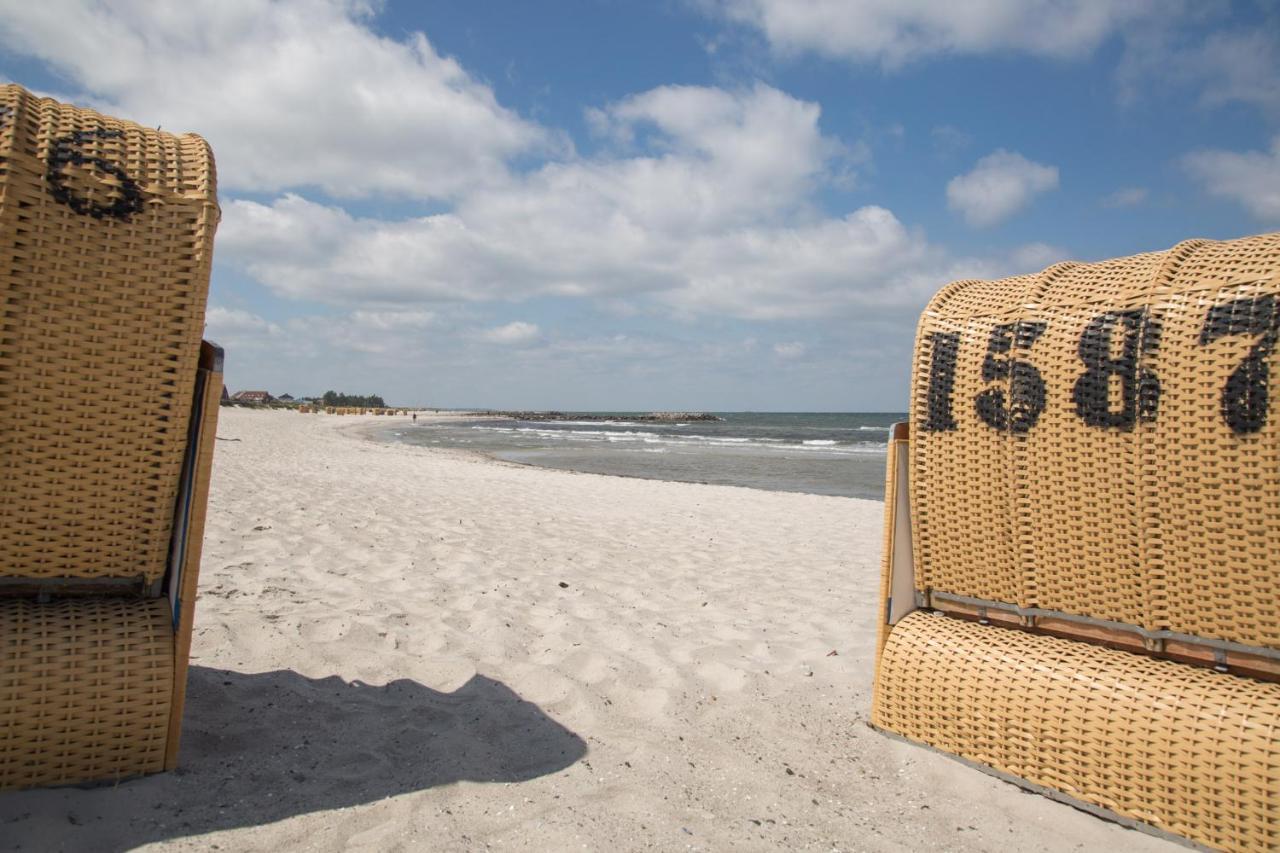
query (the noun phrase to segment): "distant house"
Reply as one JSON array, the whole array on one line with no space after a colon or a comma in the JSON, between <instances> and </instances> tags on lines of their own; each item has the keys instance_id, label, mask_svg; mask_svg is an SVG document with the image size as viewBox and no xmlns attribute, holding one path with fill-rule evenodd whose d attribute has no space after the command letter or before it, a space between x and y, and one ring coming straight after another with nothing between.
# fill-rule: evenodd
<instances>
[{"instance_id":1,"label":"distant house","mask_svg":"<svg viewBox=\"0 0 1280 853\"><path fill-rule=\"evenodd\" d=\"M278 401L285 402L294 402L295 398L290 395L286 393L287 394L283 394L276 398Z\"/></svg>"},{"instance_id":2,"label":"distant house","mask_svg":"<svg viewBox=\"0 0 1280 853\"><path fill-rule=\"evenodd\" d=\"M262 404L270 403L274 398L266 391L247 390L238 392L231 398L236 401L242 402Z\"/></svg>"}]
</instances>

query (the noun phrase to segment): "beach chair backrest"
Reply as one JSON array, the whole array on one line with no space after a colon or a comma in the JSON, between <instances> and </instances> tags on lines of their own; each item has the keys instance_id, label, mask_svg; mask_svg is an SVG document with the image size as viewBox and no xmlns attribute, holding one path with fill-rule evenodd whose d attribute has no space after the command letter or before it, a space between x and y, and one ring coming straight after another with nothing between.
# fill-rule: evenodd
<instances>
[{"instance_id":1,"label":"beach chair backrest","mask_svg":"<svg viewBox=\"0 0 1280 853\"><path fill-rule=\"evenodd\" d=\"M1133 626L1147 642L1199 638L1271 650L1280 649L1280 281L1280 233L1224 242L1190 241L1165 251L1097 263L1063 263L1037 274L993 281L957 281L937 293L920 320L913 374L910 425L910 528L917 599L933 606L948 602L980 613L998 603L1016 616L1061 617L1080 626Z\"/></svg>"},{"instance_id":2,"label":"beach chair backrest","mask_svg":"<svg viewBox=\"0 0 1280 853\"><path fill-rule=\"evenodd\" d=\"M0 580L119 579L153 588L165 573L196 385L214 232L219 218L213 161L208 145L198 135L175 135L35 96L13 84L0 89L0 336Z\"/></svg>"},{"instance_id":3,"label":"beach chair backrest","mask_svg":"<svg viewBox=\"0 0 1280 853\"><path fill-rule=\"evenodd\" d=\"M922 314L916 343L910 421L896 427L888 445L886 532L872 725L954 755L1024 786L1132 825L1224 850L1278 849L1280 841L1280 574L1280 350L1280 233L1226 242L1189 241L1170 250L1095 263L1061 263L1037 274L993 281L958 281L943 288Z\"/></svg>"}]
</instances>

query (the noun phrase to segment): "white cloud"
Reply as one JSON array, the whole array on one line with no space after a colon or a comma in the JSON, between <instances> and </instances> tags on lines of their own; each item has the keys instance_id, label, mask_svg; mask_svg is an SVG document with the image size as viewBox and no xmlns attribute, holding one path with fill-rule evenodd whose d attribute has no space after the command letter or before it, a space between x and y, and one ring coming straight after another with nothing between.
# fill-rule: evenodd
<instances>
[{"instance_id":1,"label":"white cloud","mask_svg":"<svg viewBox=\"0 0 1280 853\"><path fill-rule=\"evenodd\" d=\"M1124 208L1138 206L1145 202L1149 194L1148 190L1143 187L1130 187L1119 189L1105 197L1102 202L1103 206L1113 208Z\"/></svg>"},{"instance_id":2,"label":"white cloud","mask_svg":"<svg viewBox=\"0 0 1280 853\"><path fill-rule=\"evenodd\" d=\"M270 203L236 200L225 204L218 249L220 263L237 266L281 296L384 312L391 306L519 301L536 297L582 297L615 314L657 313L684 319L710 315L762 320L913 315L934 290L954 278L1027 271L1017 258L955 258L883 208L869 204L839 217L824 216L810 204L815 190L833 168L841 168L842 146L820 133L818 107L761 84L739 92L707 87L663 87L631 97L594 112L595 129L620 147L594 158L555 162L464 195L449 213L395 220L355 217L338 208L287 194Z\"/></svg>"},{"instance_id":3,"label":"white cloud","mask_svg":"<svg viewBox=\"0 0 1280 853\"><path fill-rule=\"evenodd\" d=\"M399 42L373 32L371 6L351 0L282 0L272 3L193 3L170 9L136 0L110 4L13 4L0 19L0 46L41 59L112 112L207 134L216 146L223 189L318 186L333 195L444 196L452 202L445 213L402 219L369 219L289 191L268 202L225 199L216 255L220 266L238 267L279 295L366 311L345 321L348 341L368 347L412 305L420 322L435 321L424 306L548 296L586 297L633 312L659 311L683 317L714 313L753 319L818 317L857 310L909 311L956 270L1003 269L1002 262L953 258L879 206L866 206L838 217L824 216L814 202L818 187L848 183L865 149L822 134L819 107L763 84L738 90L691 86L661 86L589 112L607 151L586 160L561 147L561 158L522 175L506 168L507 158L547 145L552 135L501 107L488 89L416 33Z\"/></svg>"},{"instance_id":4,"label":"white cloud","mask_svg":"<svg viewBox=\"0 0 1280 853\"><path fill-rule=\"evenodd\" d=\"M450 329L435 312L419 310L381 311L358 310L333 314L302 314L277 322L244 309L213 305L207 310L205 335L228 350L232 363L242 367L246 361L255 362L261 367L277 362L286 365L297 359L331 358L340 353L344 364L349 366L352 357L394 357L390 364L421 354L427 343L450 334Z\"/></svg>"},{"instance_id":5,"label":"white cloud","mask_svg":"<svg viewBox=\"0 0 1280 853\"><path fill-rule=\"evenodd\" d=\"M440 320L435 312L422 310L380 311L356 310L352 315L353 321L361 327L374 331L383 331L388 332L405 330L410 331L422 330L436 326Z\"/></svg>"},{"instance_id":6,"label":"white cloud","mask_svg":"<svg viewBox=\"0 0 1280 853\"><path fill-rule=\"evenodd\" d=\"M1241 102L1280 115L1280 20L1271 7L1259 3L1258 22L1245 29L1230 22L1231 4L1214 4L1184 0L972 0L968 2L937 2L933 0L688 0L711 15L758 31L776 55L812 54L833 60L874 65L892 71L914 63L950 56L1028 56L1053 60L1081 60L1094 54L1111 39L1123 44L1116 77L1119 98L1128 104L1155 96L1182 100L1189 89L1206 108Z\"/></svg>"},{"instance_id":7,"label":"white cloud","mask_svg":"<svg viewBox=\"0 0 1280 853\"><path fill-rule=\"evenodd\" d=\"M822 134L818 125L821 110L816 103L802 101L766 85L733 92L714 87L664 86L630 97L592 114L596 127L616 139L633 140L644 134L649 147L639 155L594 162L592 175L580 166L564 171L544 170L540 190L572 189L571 182L594 180L605 202L630 212L637 221L667 230L759 220L793 212L805 199L830 161L844 150L838 142Z\"/></svg>"},{"instance_id":8,"label":"white cloud","mask_svg":"<svg viewBox=\"0 0 1280 853\"><path fill-rule=\"evenodd\" d=\"M801 342L787 342L775 344L773 348L774 353L780 358L787 359L793 359L798 358L804 355L807 349L806 345Z\"/></svg>"},{"instance_id":9,"label":"white cloud","mask_svg":"<svg viewBox=\"0 0 1280 853\"><path fill-rule=\"evenodd\" d=\"M1021 154L1000 149L981 159L970 172L955 177L947 185L948 206L960 212L971 225L982 227L993 225L1006 219L1027 205L1035 195L1058 188L1059 176L1057 167L1036 163L1025 158Z\"/></svg>"},{"instance_id":10,"label":"white cloud","mask_svg":"<svg viewBox=\"0 0 1280 853\"><path fill-rule=\"evenodd\" d=\"M855 289L884 281L885 266L908 266L939 257L883 208L866 207L841 219L824 219L809 206L810 195L840 146L820 133L818 107L763 85L737 92L705 87L664 87L637 95L597 112L599 127L645 138L645 150L553 164L464 196L451 213L394 221L356 218L338 208L288 194L269 204L240 200L225 204L218 257L240 267L282 295L346 304L517 299L538 295L612 297L656 293L670 306L689 311L726 310L740 316L808 316L820 310L815 304L856 298Z\"/></svg>"},{"instance_id":11,"label":"white cloud","mask_svg":"<svg viewBox=\"0 0 1280 853\"><path fill-rule=\"evenodd\" d=\"M238 199L225 204L218 251L280 294L336 302L450 300L476 301L544 294L595 296L677 288L687 279L681 256L709 252L694 245L699 238L813 215L808 198L827 164L842 148L819 132L819 108L766 86L736 92L704 87L663 87L624 100L598 112L596 122L606 130L646 136L648 153L629 151L598 159L553 162L530 174L474 189L449 213L392 222L357 218L340 209L289 194L268 205Z\"/></svg>"},{"instance_id":12,"label":"white cloud","mask_svg":"<svg viewBox=\"0 0 1280 853\"><path fill-rule=\"evenodd\" d=\"M1129 35L1118 73L1121 100L1129 104L1156 95L1180 97L1185 88L1199 91L1198 104L1210 108L1234 103L1249 104L1273 115L1280 113L1280 30L1273 24L1249 30L1225 30L1211 33L1204 21L1192 21L1190 26L1179 27L1169 24L1144 28Z\"/></svg>"},{"instance_id":13,"label":"white cloud","mask_svg":"<svg viewBox=\"0 0 1280 853\"><path fill-rule=\"evenodd\" d=\"M169 5L137 0L106 4L6 2L0 20L0 46L16 54L36 57L81 90L62 94L143 123L206 135L215 150L222 188L267 192L294 187L317 187L340 198L370 195L446 198L506 176L508 158L554 144L550 135L498 104L491 90L468 74L455 60L440 55L420 32L398 41L381 37L369 29L372 5L358 0L278 0L274 2L187 2Z\"/></svg>"},{"instance_id":14,"label":"white cloud","mask_svg":"<svg viewBox=\"0 0 1280 853\"><path fill-rule=\"evenodd\" d=\"M504 201L509 211L488 216L449 215L397 221L353 219L316 242L323 247L261 244L261 234L298 234L341 213L335 209L287 196L270 205L236 201L225 210L219 249L223 262L239 265L279 294L339 304L513 301L539 296L572 296L598 299L607 306L622 296L680 316L724 315L750 319L819 318L862 312L914 313L931 293L950 279L1028 270L1017 258L957 259L908 228L888 210L870 205L838 219L820 219L800 224L770 223L667 229L637 223L628 207L612 208L601 199L619 176L612 170L589 166L560 177L569 185L561 192L548 192L541 182L518 185ZM599 217L572 214L575 209L601 211ZM271 223L257 230L247 223Z\"/></svg>"},{"instance_id":15,"label":"white cloud","mask_svg":"<svg viewBox=\"0 0 1280 853\"><path fill-rule=\"evenodd\" d=\"M396 221L356 218L339 207L317 203L289 193L269 205L237 199L224 204L218 239L219 259L240 266L279 295L338 303L390 303L495 299L505 294L503 284L519 273L518 269L503 260L499 247L481 245L481 235L470 232L455 215L447 214Z\"/></svg>"},{"instance_id":16,"label":"white cloud","mask_svg":"<svg viewBox=\"0 0 1280 853\"><path fill-rule=\"evenodd\" d=\"M811 52L827 58L878 64L890 69L933 56L990 53L1020 53L1057 59L1083 57L1131 23L1168 10L1168 5L1146 0L980 0L976 2L930 2L923 0L703 0L701 5L726 18L760 30L774 50L786 54Z\"/></svg>"},{"instance_id":17,"label":"white cloud","mask_svg":"<svg viewBox=\"0 0 1280 853\"><path fill-rule=\"evenodd\" d=\"M1194 152L1184 157L1184 165L1209 194L1237 202L1245 207L1256 217L1267 222L1280 222L1280 135L1272 139L1270 151L1251 151L1240 153L1221 150L1209 150Z\"/></svg>"},{"instance_id":18,"label":"white cloud","mask_svg":"<svg viewBox=\"0 0 1280 853\"><path fill-rule=\"evenodd\" d=\"M1197 58L1197 66L1194 70L1201 75L1203 82L1202 102L1210 106L1236 102L1251 104L1273 112L1280 110L1280 38L1274 30L1270 32L1263 29L1254 31L1213 33L1206 38Z\"/></svg>"},{"instance_id":19,"label":"white cloud","mask_svg":"<svg viewBox=\"0 0 1280 853\"><path fill-rule=\"evenodd\" d=\"M540 329L536 324L520 321L514 321L504 325L484 330L479 336L482 340L492 343L506 345L523 345L538 341L540 334Z\"/></svg>"},{"instance_id":20,"label":"white cloud","mask_svg":"<svg viewBox=\"0 0 1280 853\"><path fill-rule=\"evenodd\" d=\"M206 313L206 325L211 334L277 334L280 330L279 326L243 309L231 309L219 306L210 306Z\"/></svg>"}]
</instances>

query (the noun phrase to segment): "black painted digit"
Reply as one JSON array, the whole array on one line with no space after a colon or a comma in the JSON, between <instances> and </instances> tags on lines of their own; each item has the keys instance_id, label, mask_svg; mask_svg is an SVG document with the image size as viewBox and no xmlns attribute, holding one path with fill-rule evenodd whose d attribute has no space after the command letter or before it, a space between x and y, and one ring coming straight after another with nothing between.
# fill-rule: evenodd
<instances>
[{"instance_id":1,"label":"black painted digit","mask_svg":"<svg viewBox=\"0 0 1280 853\"><path fill-rule=\"evenodd\" d=\"M958 428L952 413L952 397L960 338L960 333L933 332L928 336L930 351L930 368L926 407L920 426L926 431L950 431Z\"/></svg>"},{"instance_id":2,"label":"black painted digit","mask_svg":"<svg viewBox=\"0 0 1280 853\"><path fill-rule=\"evenodd\" d=\"M46 180L51 195L60 202L65 204L77 213L99 219L106 217L127 221L131 215L143 209L143 198L140 187L121 167L103 158L87 156L78 149L92 138L105 139L122 137L121 131L99 128L94 130L76 131L53 142L47 160ZM120 184L115 200L109 204L101 204L74 194L66 184L65 166L69 165L82 166L87 164L117 179Z\"/></svg>"},{"instance_id":3,"label":"black painted digit","mask_svg":"<svg viewBox=\"0 0 1280 853\"><path fill-rule=\"evenodd\" d=\"M987 383L1009 379L1008 394L1001 388L988 389L979 394L975 401L978 417L993 428L1018 434L1024 434L1034 427L1046 405L1046 387L1040 372L1028 362L1005 357L1014 349L1028 350L1045 331L1046 323L1021 321L996 326L992 331L982 369L982 379Z\"/></svg>"},{"instance_id":4,"label":"black painted digit","mask_svg":"<svg viewBox=\"0 0 1280 853\"><path fill-rule=\"evenodd\" d=\"M1207 345L1225 336L1234 335L1258 336L1258 340L1243 361L1229 376L1221 394L1221 413L1228 426L1236 433L1242 435L1257 432L1266 424L1269 402L1269 359L1280 337L1280 313L1273 295L1238 300L1211 308L1207 315L1199 339L1200 345Z\"/></svg>"},{"instance_id":5,"label":"black painted digit","mask_svg":"<svg viewBox=\"0 0 1280 853\"><path fill-rule=\"evenodd\" d=\"M1128 311L1109 312L1096 317L1086 326L1079 343L1078 352L1087 369L1076 382L1072 392L1077 414L1090 426L1131 431L1138 422L1153 422L1158 408L1161 386L1155 373L1141 364L1143 358L1158 348L1161 324L1142 308ZM1110 396L1112 377L1119 377L1121 391L1119 408L1113 408ZM1112 356L1117 329L1124 331L1119 356Z\"/></svg>"}]
</instances>

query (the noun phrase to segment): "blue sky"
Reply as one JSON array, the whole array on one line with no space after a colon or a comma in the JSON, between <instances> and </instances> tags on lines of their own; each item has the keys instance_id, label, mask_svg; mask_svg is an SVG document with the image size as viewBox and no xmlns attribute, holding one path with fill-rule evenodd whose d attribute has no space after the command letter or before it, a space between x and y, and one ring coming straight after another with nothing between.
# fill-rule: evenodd
<instances>
[{"instance_id":1,"label":"blue sky","mask_svg":"<svg viewBox=\"0 0 1280 853\"><path fill-rule=\"evenodd\" d=\"M706 0L416 3L309 0L94 4L0 2L0 75L35 90L146 123L205 134L217 155L223 220L217 241L207 334L229 349L228 385L302 395L332 389L382 394L394 403L499 407L857 410L903 410L915 318L930 294L953 278L1026 273L1062 259L1094 259L1164 248L1189 237L1231 238L1280 227L1280 7L1266 3L1179 3L1172 0L988 0L967 4L839 0Z\"/></svg>"}]
</instances>

